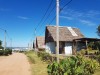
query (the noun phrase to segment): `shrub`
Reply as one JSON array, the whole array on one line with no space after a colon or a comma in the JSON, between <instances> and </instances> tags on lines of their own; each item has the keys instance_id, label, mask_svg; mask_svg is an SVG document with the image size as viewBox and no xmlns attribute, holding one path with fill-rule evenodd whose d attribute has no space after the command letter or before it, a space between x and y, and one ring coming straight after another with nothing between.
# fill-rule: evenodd
<instances>
[{"instance_id":1,"label":"shrub","mask_svg":"<svg viewBox=\"0 0 100 75\"><path fill-rule=\"evenodd\" d=\"M95 59L99 62L100 65L100 54L96 56L95 55Z\"/></svg>"},{"instance_id":2,"label":"shrub","mask_svg":"<svg viewBox=\"0 0 100 75\"><path fill-rule=\"evenodd\" d=\"M9 49L9 48L5 50L9 56L10 53L11 55L12 53L12 49Z\"/></svg>"},{"instance_id":3,"label":"shrub","mask_svg":"<svg viewBox=\"0 0 100 75\"><path fill-rule=\"evenodd\" d=\"M52 61L52 57L49 53L43 52L38 52L37 54L39 58L40 56L41 60L45 61L50 62Z\"/></svg>"},{"instance_id":4,"label":"shrub","mask_svg":"<svg viewBox=\"0 0 100 75\"><path fill-rule=\"evenodd\" d=\"M48 68L48 74L51 75L92 75L98 67L99 65L97 61L95 60L91 60L91 59L80 56L75 56L77 57L71 56L73 57L69 57L60 61L60 63L54 62L53 63L48 65L47 70Z\"/></svg>"},{"instance_id":5,"label":"shrub","mask_svg":"<svg viewBox=\"0 0 100 75\"><path fill-rule=\"evenodd\" d=\"M4 50L0 50L0 55L3 55L4 54Z\"/></svg>"},{"instance_id":6,"label":"shrub","mask_svg":"<svg viewBox=\"0 0 100 75\"><path fill-rule=\"evenodd\" d=\"M0 50L0 55L7 55L5 56L12 54L12 50L11 49L8 49L4 50Z\"/></svg>"}]
</instances>

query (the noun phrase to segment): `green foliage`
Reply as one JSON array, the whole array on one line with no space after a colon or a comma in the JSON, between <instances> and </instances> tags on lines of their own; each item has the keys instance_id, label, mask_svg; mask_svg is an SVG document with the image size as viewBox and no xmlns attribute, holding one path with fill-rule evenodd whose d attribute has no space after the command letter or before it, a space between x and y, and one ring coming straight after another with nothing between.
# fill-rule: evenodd
<instances>
[{"instance_id":1,"label":"green foliage","mask_svg":"<svg viewBox=\"0 0 100 75\"><path fill-rule=\"evenodd\" d=\"M85 55L86 51L86 50L83 49L83 50L78 51L77 54L80 55Z\"/></svg>"},{"instance_id":2,"label":"green foliage","mask_svg":"<svg viewBox=\"0 0 100 75\"><path fill-rule=\"evenodd\" d=\"M2 45L2 41L0 39L0 49L3 49Z\"/></svg>"},{"instance_id":3,"label":"green foliage","mask_svg":"<svg viewBox=\"0 0 100 75\"><path fill-rule=\"evenodd\" d=\"M95 42L97 43L95 44L99 51L100 51L100 41L97 41L99 42Z\"/></svg>"},{"instance_id":4,"label":"green foliage","mask_svg":"<svg viewBox=\"0 0 100 75\"><path fill-rule=\"evenodd\" d=\"M4 50L0 50L0 55L1 57L4 53Z\"/></svg>"},{"instance_id":5,"label":"green foliage","mask_svg":"<svg viewBox=\"0 0 100 75\"><path fill-rule=\"evenodd\" d=\"M88 43L88 49L95 50L100 50L100 41L96 41L98 42L92 42Z\"/></svg>"},{"instance_id":6,"label":"green foliage","mask_svg":"<svg viewBox=\"0 0 100 75\"><path fill-rule=\"evenodd\" d=\"M98 55L97 54L95 58L99 63L100 65L100 54Z\"/></svg>"},{"instance_id":7,"label":"green foliage","mask_svg":"<svg viewBox=\"0 0 100 75\"><path fill-rule=\"evenodd\" d=\"M5 56L12 54L12 50L11 49L8 49L4 50L0 50L0 55L7 55Z\"/></svg>"},{"instance_id":8,"label":"green foliage","mask_svg":"<svg viewBox=\"0 0 100 75\"><path fill-rule=\"evenodd\" d=\"M2 41L0 39L0 47L2 45Z\"/></svg>"},{"instance_id":9,"label":"green foliage","mask_svg":"<svg viewBox=\"0 0 100 75\"><path fill-rule=\"evenodd\" d=\"M94 47L94 42L90 42L89 44L88 42L88 48L91 49L92 49L93 45Z\"/></svg>"},{"instance_id":10,"label":"green foliage","mask_svg":"<svg viewBox=\"0 0 100 75\"><path fill-rule=\"evenodd\" d=\"M97 33L99 37L100 35L100 24L97 28Z\"/></svg>"},{"instance_id":11,"label":"green foliage","mask_svg":"<svg viewBox=\"0 0 100 75\"><path fill-rule=\"evenodd\" d=\"M49 53L43 52L38 52L37 54L39 58L40 56L41 60L45 61L50 62L52 61L52 57Z\"/></svg>"},{"instance_id":12,"label":"green foliage","mask_svg":"<svg viewBox=\"0 0 100 75\"><path fill-rule=\"evenodd\" d=\"M92 75L98 67L99 65L97 61L87 58L80 56L75 56L77 57L71 56L73 57L69 57L65 59L60 61L60 63L54 62L53 63L48 65L47 70L48 68L48 74L51 75Z\"/></svg>"}]
</instances>

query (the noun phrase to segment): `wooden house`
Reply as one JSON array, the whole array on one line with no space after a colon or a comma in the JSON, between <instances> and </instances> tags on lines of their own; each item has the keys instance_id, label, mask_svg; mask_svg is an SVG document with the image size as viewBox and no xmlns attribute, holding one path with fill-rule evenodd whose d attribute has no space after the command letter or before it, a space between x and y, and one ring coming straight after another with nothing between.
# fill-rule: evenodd
<instances>
[{"instance_id":1,"label":"wooden house","mask_svg":"<svg viewBox=\"0 0 100 75\"><path fill-rule=\"evenodd\" d=\"M75 46L74 44L76 44L72 41L75 39L84 38L84 36L80 31L78 28L74 28L65 26L59 26L59 53L62 54L70 55L75 54L75 48L74 50ZM56 26L46 26L45 35L45 40L46 52L50 53L54 53L55 55L56 51Z\"/></svg>"},{"instance_id":2,"label":"wooden house","mask_svg":"<svg viewBox=\"0 0 100 75\"><path fill-rule=\"evenodd\" d=\"M37 36L39 37L36 37L36 50L37 48L40 52L41 51L45 50L45 37L41 36Z\"/></svg>"}]
</instances>

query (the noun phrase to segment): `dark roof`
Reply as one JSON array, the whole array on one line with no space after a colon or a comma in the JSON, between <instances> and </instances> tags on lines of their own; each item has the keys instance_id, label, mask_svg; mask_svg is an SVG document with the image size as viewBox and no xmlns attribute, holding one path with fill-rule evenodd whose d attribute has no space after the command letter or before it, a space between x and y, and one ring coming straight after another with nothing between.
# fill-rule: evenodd
<instances>
[{"instance_id":1,"label":"dark roof","mask_svg":"<svg viewBox=\"0 0 100 75\"><path fill-rule=\"evenodd\" d=\"M68 28L67 26L59 26L59 41L73 41L73 39L83 38L84 36L80 31L78 28L72 28L72 29L77 35L78 36L73 36L71 32ZM48 38L51 36L54 42L55 40L56 42L56 26L46 26L46 33L45 31L46 39L45 37L46 41L48 36Z\"/></svg>"},{"instance_id":2,"label":"dark roof","mask_svg":"<svg viewBox=\"0 0 100 75\"><path fill-rule=\"evenodd\" d=\"M75 40L86 41L86 40L89 41L100 41L100 39L96 38L80 38L78 39L73 39Z\"/></svg>"},{"instance_id":3,"label":"dark roof","mask_svg":"<svg viewBox=\"0 0 100 75\"><path fill-rule=\"evenodd\" d=\"M45 43L45 37L41 36L37 36L39 37L36 37L36 44L37 48L42 48Z\"/></svg>"}]
</instances>

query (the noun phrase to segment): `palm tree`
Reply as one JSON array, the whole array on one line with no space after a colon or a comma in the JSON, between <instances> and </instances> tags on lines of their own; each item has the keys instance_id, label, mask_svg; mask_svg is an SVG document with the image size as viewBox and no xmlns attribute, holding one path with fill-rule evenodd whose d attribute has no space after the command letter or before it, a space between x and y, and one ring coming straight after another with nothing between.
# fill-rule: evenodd
<instances>
[{"instance_id":1,"label":"palm tree","mask_svg":"<svg viewBox=\"0 0 100 75\"><path fill-rule=\"evenodd\" d=\"M99 37L100 35L100 24L97 29L97 33Z\"/></svg>"}]
</instances>

